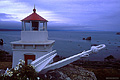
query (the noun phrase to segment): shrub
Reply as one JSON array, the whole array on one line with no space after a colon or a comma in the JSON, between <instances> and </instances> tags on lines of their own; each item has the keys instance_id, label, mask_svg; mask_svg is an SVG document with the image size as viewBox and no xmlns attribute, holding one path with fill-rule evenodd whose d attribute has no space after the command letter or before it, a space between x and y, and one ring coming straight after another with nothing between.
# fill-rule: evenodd
<instances>
[{"instance_id":1,"label":"shrub","mask_svg":"<svg viewBox=\"0 0 120 80\"><path fill-rule=\"evenodd\" d=\"M15 68L9 69L7 67L7 69L4 74L0 76L0 80L38 80L41 78L37 77L37 73L34 68L33 66L29 65L25 65L25 61L21 60L20 59L18 64L17 64Z\"/></svg>"}]
</instances>

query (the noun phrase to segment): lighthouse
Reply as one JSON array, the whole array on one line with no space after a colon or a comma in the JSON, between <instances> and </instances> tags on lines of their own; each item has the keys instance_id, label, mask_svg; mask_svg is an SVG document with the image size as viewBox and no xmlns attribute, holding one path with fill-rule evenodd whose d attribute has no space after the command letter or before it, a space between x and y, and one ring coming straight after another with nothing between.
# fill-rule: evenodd
<instances>
[{"instance_id":1,"label":"lighthouse","mask_svg":"<svg viewBox=\"0 0 120 80\"><path fill-rule=\"evenodd\" d=\"M53 43L54 45L55 40L48 40L48 39L47 23L48 21L36 13L36 10L34 6L33 13L28 16L20 21L22 21L22 24L21 39L22 40L11 42L13 53L13 60L12 67L15 67L19 61L19 59L25 60L25 64L28 65L33 61L38 58L52 51Z\"/></svg>"}]
</instances>

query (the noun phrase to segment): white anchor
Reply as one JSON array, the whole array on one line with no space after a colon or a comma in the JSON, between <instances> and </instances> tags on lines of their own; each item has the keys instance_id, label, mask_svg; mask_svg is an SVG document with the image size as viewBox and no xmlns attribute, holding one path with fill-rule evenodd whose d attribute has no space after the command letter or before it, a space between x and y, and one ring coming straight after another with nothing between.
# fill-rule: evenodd
<instances>
[{"instance_id":1,"label":"white anchor","mask_svg":"<svg viewBox=\"0 0 120 80\"><path fill-rule=\"evenodd\" d=\"M70 57L64 59L54 63L50 64L50 61L54 59L53 58L57 55L56 50L53 51L35 60L31 62L31 65L35 67L36 72L40 72L42 74L46 73L47 71L59 68L64 66L77 60L81 58L82 57L89 57L90 54L95 53L96 53L107 46L103 45L105 44L103 44L96 46L92 46L90 50L86 51L84 51L81 53L79 53Z\"/></svg>"}]
</instances>

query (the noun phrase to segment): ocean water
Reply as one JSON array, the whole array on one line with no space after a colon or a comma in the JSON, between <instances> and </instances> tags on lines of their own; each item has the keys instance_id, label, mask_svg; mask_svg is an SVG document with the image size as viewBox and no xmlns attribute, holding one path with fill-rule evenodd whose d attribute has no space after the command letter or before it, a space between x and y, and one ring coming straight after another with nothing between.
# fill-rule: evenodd
<instances>
[{"instance_id":1,"label":"ocean water","mask_svg":"<svg viewBox=\"0 0 120 80\"><path fill-rule=\"evenodd\" d=\"M68 57L76 54L81 52L85 50L89 50L90 49L92 44L105 44L106 46L106 48L100 51L96 54L91 54L88 58L84 58L87 60L100 61L102 60L103 61L105 57L110 56L108 55L113 55L116 59L120 59L120 35L116 35L116 32L106 32L98 31L100 32L96 31L48 31L50 41L51 40L55 40L55 43L53 49L57 50L58 55L65 57ZM20 36L21 32L19 31L0 31L0 39L1 37L4 41L4 45L2 46L0 46L0 49L10 52L10 54L12 54L12 50L10 42L20 40ZM92 40L91 41L81 40L84 38L88 37L91 36L92 38Z\"/></svg>"}]
</instances>

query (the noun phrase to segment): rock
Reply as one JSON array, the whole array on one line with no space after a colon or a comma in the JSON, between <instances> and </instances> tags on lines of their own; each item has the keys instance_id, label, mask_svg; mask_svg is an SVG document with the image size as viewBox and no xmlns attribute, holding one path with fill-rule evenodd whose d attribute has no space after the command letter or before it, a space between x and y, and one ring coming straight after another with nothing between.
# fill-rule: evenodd
<instances>
[{"instance_id":1,"label":"rock","mask_svg":"<svg viewBox=\"0 0 120 80\"><path fill-rule=\"evenodd\" d=\"M58 69L48 71L47 73L41 76L42 75L38 75L44 80L97 80L97 79L94 73L90 71L86 70L82 67L77 66L72 64L68 64L70 65L67 65Z\"/></svg>"},{"instance_id":2,"label":"rock","mask_svg":"<svg viewBox=\"0 0 120 80\"><path fill-rule=\"evenodd\" d=\"M48 80L71 80L67 75L60 71L56 70L51 70L47 72L44 76L43 78L42 76L43 79Z\"/></svg>"},{"instance_id":3,"label":"rock","mask_svg":"<svg viewBox=\"0 0 120 80\"><path fill-rule=\"evenodd\" d=\"M82 39L85 40L85 38Z\"/></svg>"},{"instance_id":4,"label":"rock","mask_svg":"<svg viewBox=\"0 0 120 80\"><path fill-rule=\"evenodd\" d=\"M66 66L58 69L57 70L62 72L62 73L67 75L71 80L97 80L97 79L94 73L90 71L86 70L82 67L77 66L72 64L70 64Z\"/></svg>"},{"instance_id":5,"label":"rock","mask_svg":"<svg viewBox=\"0 0 120 80\"><path fill-rule=\"evenodd\" d=\"M99 42L98 40L97 42Z\"/></svg>"},{"instance_id":6,"label":"rock","mask_svg":"<svg viewBox=\"0 0 120 80\"><path fill-rule=\"evenodd\" d=\"M118 35L120 35L120 32L115 33Z\"/></svg>"},{"instance_id":7,"label":"rock","mask_svg":"<svg viewBox=\"0 0 120 80\"><path fill-rule=\"evenodd\" d=\"M119 48L120 48L120 46L116 46Z\"/></svg>"},{"instance_id":8,"label":"rock","mask_svg":"<svg viewBox=\"0 0 120 80\"><path fill-rule=\"evenodd\" d=\"M0 45L3 45L3 39L0 39Z\"/></svg>"},{"instance_id":9,"label":"rock","mask_svg":"<svg viewBox=\"0 0 120 80\"><path fill-rule=\"evenodd\" d=\"M68 65L58 69L48 71L47 73L42 76L42 79L45 80L97 80L97 79L94 73L90 71L84 69L84 68L71 64Z\"/></svg>"},{"instance_id":10,"label":"rock","mask_svg":"<svg viewBox=\"0 0 120 80\"><path fill-rule=\"evenodd\" d=\"M91 39L91 37L87 37L86 39L84 37L83 40L92 40Z\"/></svg>"},{"instance_id":11,"label":"rock","mask_svg":"<svg viewBox=\"0 0 120 80\"><path fill-rule=\"evenodd\" d=\"M91 40L91 37L87 37L86 40Z\"/></svg>"},{"instance_id":12,"label":"rock","mask_svg":"<svg viewBox=\"0 0 120 80\"><path fill-rule=\"evenodd\" d=\"M98 44L91 44L91 46L98 46Z\"/></svg>"}]
</instances>

